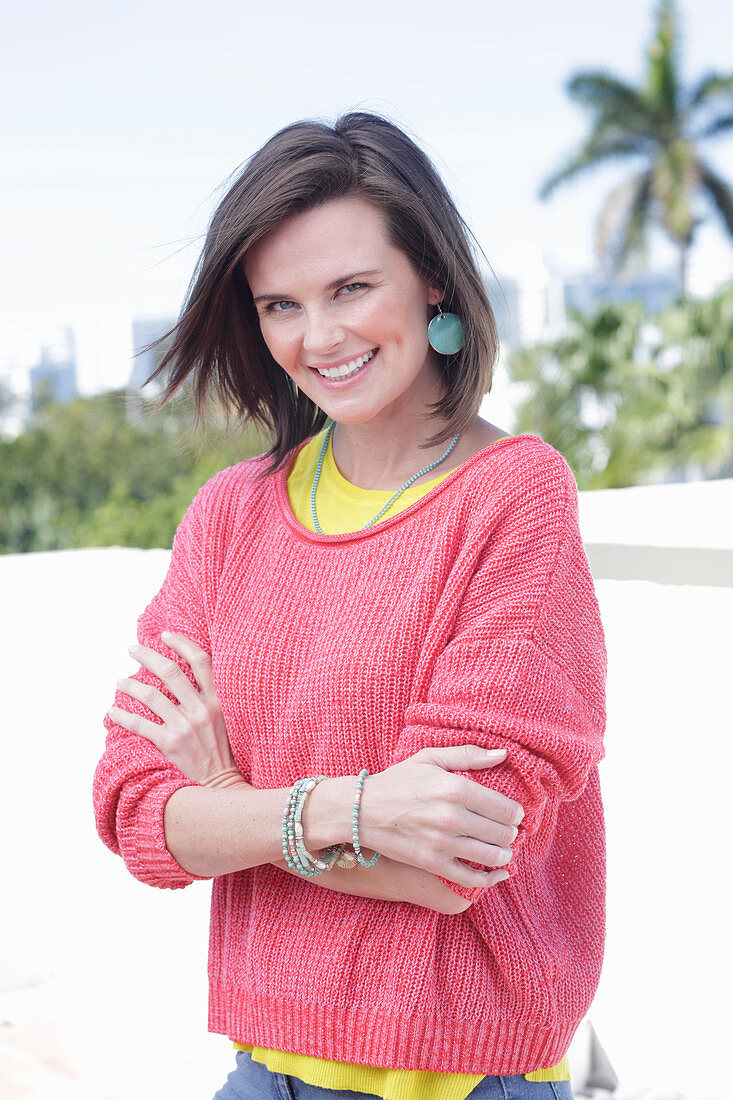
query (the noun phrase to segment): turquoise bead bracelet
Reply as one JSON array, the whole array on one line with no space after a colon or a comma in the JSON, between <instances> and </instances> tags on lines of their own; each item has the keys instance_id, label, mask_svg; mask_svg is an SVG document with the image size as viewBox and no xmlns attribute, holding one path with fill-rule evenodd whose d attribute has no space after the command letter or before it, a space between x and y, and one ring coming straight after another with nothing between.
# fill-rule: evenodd
<instances>
[{"instance_id":1,"label":"turquoise bead bracelet","mask_svg":"<svg viewBox=\"0 0 733 1100\"><path fill-rule=\"evenodd\" d=\"M307 777L296 782L291 790L282 825L283 853L289 866L305 877L314 877L326 870L330 870L333 865L343 854L345 845L336 845L319 852L318 856L314 856L305 848L301 818L305 799L310 792L325 776Z\"/></svg>"},{"instance_id":2,"label":"turquoise bead bracelet","mask_svg":"<svg viewBox=\"0 0 733 1100\"><path fill-rule=\"evenodd\" d=\"M300 874L307 878L312 878L326 871L330 871L336 861L342 858L346 844L334 844L322 850L315 857L306 847L303 838L303 827L301 819L305 800L316 785L328 776L320 775L298 779L291 790L282 824L283 852L287 864Z\"/></svg>"},{"instance_id":3,"label":"turquoise bead bracelet","mask_svg":"<svg viewBox=\"0 0 733 1100\"><path fill-rule=\"evenodd\" d=\"M353 837L352 841L353 847L359 863L366 868L370 867L375 864L380 855L377 851L372 858L368 861L364 859L361 850L359 838L359 813L364 781L369 774L368 769L364 768L359 773L357 784L357 789L352 818L352 831Z\"/></svg>"},{"instance_id":4,"label":"turquoise bead bracelet","mask_svg":"<svg viewBox=\"0 0 733 1100\"><path fill-rule=\"evenodd\" d=\"M357 780L357 792L352 814L353 854L346 852L347 844L338 844L319 851L317 856L307 851L303 838L302 813L305 800L312 789L327 776L307 777L297 780L291 789L282 825L283 854L288 865L305 877L314 877L337 864L346 868L353 868L358 863L365 867L371 867L380 858L377 852L368 862L362 855L359 839L359 813L364 780L369 773L367 769L362 769Z\"/></svg>"}]
</instances>

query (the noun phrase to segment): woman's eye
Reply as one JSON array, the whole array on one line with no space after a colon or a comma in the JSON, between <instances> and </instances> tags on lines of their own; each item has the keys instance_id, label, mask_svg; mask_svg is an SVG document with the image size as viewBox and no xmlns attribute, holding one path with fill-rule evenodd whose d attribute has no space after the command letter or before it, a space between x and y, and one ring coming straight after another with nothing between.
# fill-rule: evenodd
<instances>
[{"instance_id":1,"label":"woman's eye","mask_svg":"<svg viewBox=\"0 0 733 1100\"><path fill-rule=\"evenodd\" d=\"M267 307L267 312L276 313L289 312L294 303L290 301L281 301L277 302L270 302Z\"/></svg>"},{"instance_id":2,"label":"woman's eye","mask_svg":"<svg viewBox=\"0 0 733 1100\"><path fill-rule=\"evenodd\" d=\"M367 284L359 283L351 283L353 284L348 284L341 289L351 293L364 288Z\"/></svg>"}]
</instances>

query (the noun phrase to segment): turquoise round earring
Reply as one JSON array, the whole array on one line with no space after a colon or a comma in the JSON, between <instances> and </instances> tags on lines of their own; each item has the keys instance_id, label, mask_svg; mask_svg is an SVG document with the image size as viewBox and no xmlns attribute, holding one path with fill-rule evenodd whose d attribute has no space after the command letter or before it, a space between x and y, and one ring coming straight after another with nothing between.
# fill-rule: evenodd
<instances>
[{"instance_id":1,"label":"turquoise round earring","mask_svg":"<svg viewBox=\"0 0 733 1100\"><path fill-rule=\"evenodd\" d=\"M437 306L439 313L430 322L428 326L428 341L434 350L443 355L451 355L460 351L464 343L464 336L462 322L456 314L443 312L442 302Z\"/></svg>"}]
</instances>

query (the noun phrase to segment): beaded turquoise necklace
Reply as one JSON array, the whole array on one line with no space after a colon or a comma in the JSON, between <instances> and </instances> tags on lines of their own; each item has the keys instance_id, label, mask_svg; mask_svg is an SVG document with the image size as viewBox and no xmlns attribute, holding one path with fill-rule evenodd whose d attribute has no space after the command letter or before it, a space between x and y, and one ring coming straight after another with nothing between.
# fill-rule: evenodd
<instances>
[{"instance_id":1,"label":"beaded turquoise necklace","mask_svg":"<svg viewBox=\"0 0 733 1100\"><path fill-rule=\"evenodd\" d=\"M396 491L390 499L369 522L358 530L366 530L378 521L415 480L432 470L445 460L454 448L459 438L460 432L453 437L448 447L441 457L431 464L424 467L411 477L401 488ZM335 420L329 427L322 446L316 467L311 493L311 515L316 532L324 534L317 517L316 508L316 494L325 455L335 427Z\"/></svg>"}]
</instances>

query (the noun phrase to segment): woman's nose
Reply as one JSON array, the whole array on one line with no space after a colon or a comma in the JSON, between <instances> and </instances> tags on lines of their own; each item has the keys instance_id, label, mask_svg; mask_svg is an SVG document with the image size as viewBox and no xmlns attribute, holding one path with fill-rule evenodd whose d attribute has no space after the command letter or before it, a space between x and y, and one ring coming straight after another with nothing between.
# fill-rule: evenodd
<instances>
[{"instance_id":1,"label":"woman's nose","mask_svg":"<svg viewBox=\"0 0 733 1100\"><path fill-rule=\"evenodd\" d=\"M306 350L314 355L324 356L337 347L343 342L344 336L343 329L323 310L316 313L310 313L306 315L303 339L303 345Z\"/></svg>"}]
</instances>

